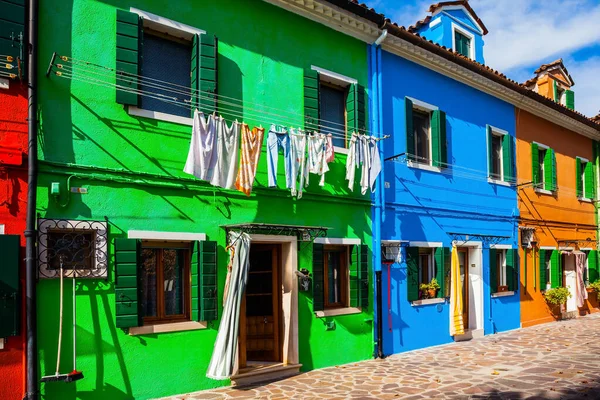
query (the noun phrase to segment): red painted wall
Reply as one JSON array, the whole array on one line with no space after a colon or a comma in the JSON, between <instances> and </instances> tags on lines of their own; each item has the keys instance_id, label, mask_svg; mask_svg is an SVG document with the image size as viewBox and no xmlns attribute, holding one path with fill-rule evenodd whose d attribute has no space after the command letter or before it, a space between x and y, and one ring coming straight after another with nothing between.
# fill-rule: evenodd
<instances>
[{"instance_id":1,"label":"red painted wall","mask_svg":"<svg viewBox=\"0 0 600 400\"><path fill-rule=\"evenodd\" d=\"M8 89L0 89L0 224L4 225L5 234L21 234L21 261L25 256L25 239L23 235L26 225L27 175L27 160L26 156L27 142L27 84L16 81L11 81ZM0 352L0 400L19 400L23 398L25 385L24 333L25 329L24 306L21 310L21 336L6 338L4 348ZM25 266L23 261L21 268L21 292L24 293Z\"/></svg>"}]
</instances>

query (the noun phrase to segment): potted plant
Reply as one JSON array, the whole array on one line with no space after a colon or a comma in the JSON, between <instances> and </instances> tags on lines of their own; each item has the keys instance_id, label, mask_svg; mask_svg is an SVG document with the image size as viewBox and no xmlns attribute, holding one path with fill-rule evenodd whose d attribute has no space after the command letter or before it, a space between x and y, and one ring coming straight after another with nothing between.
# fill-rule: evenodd
<instances>
[{"instance_id":1,"label":"potted plant","mask_svg":"<svg viewBox=\"0 0 600 400\"><path fill-rule=\"evenodd\" d=\"M437 294L437 292L440 288L436 278L434 278L428 283L424 283L419 286L422 296L422 298L427 299L435 298Z\"/></svg>"},{"instance_id":2,"label":"potted plant","mask_svg":"<svg viewBox=\"0 0 600 400\"><path fill-rule=\"evenodd\" d=\"M587 288L586 288L589 293L593 293L594 292L598 295L599 292L600 294L600 280L596 280L595 282L589 284Z\"/></svg>"},{"instance_id":3,"label":"potted plant","mask_svg":"<svg viewBox=\"0 0 600 400\"><path fill-rule=\"evenodd\" d=\"M556 287L558 288L553 288L546 291L544 295L545 298L548 303L554 305L559 305L561 310L564 311L564 307L568 299L572 296L568 288L562 287Z\"/></svg>"}]
</instances>

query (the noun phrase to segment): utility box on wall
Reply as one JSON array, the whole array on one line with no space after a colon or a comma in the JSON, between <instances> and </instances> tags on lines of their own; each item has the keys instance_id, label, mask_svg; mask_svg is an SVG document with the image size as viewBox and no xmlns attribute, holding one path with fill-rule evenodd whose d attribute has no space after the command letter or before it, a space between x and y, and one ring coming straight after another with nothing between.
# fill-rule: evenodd
<instances>
[{"instance_id":1,"label":"utility box on wall","mask_svg":"<svg viewBox=\"0 0 600 400\"><path fill-rule=\"evenodd\" d=\"M19 298L19 267L20 235L0 235L0 338L19 335L19 308L20 303Z\"/></svg>"}]
</instances>

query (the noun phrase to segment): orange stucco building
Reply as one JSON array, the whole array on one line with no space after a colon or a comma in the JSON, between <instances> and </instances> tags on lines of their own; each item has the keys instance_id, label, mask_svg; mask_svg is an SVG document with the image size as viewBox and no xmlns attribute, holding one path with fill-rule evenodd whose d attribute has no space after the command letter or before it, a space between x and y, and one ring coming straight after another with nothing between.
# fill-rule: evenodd
<instances>
[{"instance_id":1,"label":"orange stucco building","mask_svg":"<svg viewBox=\"0 0 600 400\"><path fill-rule=\"evenodd\" d=\"M589 293L581 308L577 306L577 295L584 292L579 283L582 279L587 284L600 278L598 263L597 242L596 190L597 174L596 136L589 137L524 111L517 109L516 117L518 193L518 202L520 214L519 228L523 244L520 249L521 319L523 327L556 320L563 317L575 317L598 311L598 302L595 293ZM571 89L572 80L560 62L554 74L546 72L537 77L538 83L530 81L532 88L539 89L539 93L561 103L561 96L555 96L557 90L548 89L557 86L559 94ZM565 309L549 306L542 294L548 289L560 286L568 288L572 296L567 302ZM578 251L585 253L585 268L582 276L577 274L575 255Z\"/></svg>"}]
</instances>

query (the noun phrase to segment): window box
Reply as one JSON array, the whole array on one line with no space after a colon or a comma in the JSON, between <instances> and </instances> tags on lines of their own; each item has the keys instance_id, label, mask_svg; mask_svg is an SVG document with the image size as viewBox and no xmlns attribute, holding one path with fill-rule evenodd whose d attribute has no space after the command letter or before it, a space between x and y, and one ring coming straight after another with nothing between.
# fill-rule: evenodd
<instances>
[{"instance_id":1,"label":"window box","mask_svg":"<svg viewBox=\"0 0 600 400\"><path fill-rule=\"evenodd\" d=\"M446 298L434 298L430 299L425 299L413 301L411 301L411 305L414 307L415 306L422 306L447 303L446 302Z\"/></svg>"},{"instance_id":2,"label":"window box","mask_svg":"<svg viewBox=\"0 0 600 400\"><path fill-rule=\"evenodd\" d=\"M517 292L513 291L503 291L505 292L499 292L491 294L492 298L504 297L508 297L513 295Z\"/></svg>"}]
</instances>

